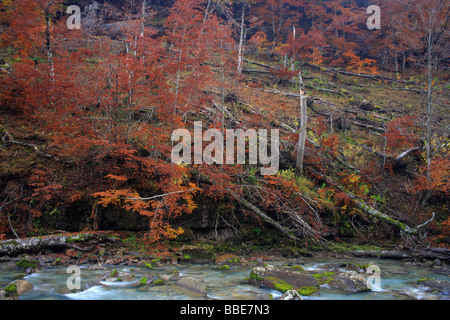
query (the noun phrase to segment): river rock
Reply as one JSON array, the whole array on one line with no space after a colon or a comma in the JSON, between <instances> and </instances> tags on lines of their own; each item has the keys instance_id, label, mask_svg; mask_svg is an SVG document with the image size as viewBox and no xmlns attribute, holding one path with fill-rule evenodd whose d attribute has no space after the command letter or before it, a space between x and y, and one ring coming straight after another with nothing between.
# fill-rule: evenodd
<instances>
[{"instance_id":1,"label":"river rock","mask_svg":"<svg viewBox=\"0 0 450 320\"><path fill-rule=\"evenodd\" d=\"M201 295L202 296L206 296L207 292L207 290L204 284L197 280L190 278L183 278L175 282L176 286L189 291L195 294Z\"/></svg>"},{"instance_id":2,"label":"river rock","mask_svg":"<svg viewBox=\"0 0 450 320\"><path fill-rule=\"evenodd\" d=\"M449 296L450 296L450 281L441 280L437 280L430 278L425 278L427 279L422 279L417 282L419 289L420 289L426 292L430 292L434 291L439 293L440 295Z\"/></svg>"},{"instance_id":3,"label":"river rock","mask_svg":"<svg viewBox=\"0 0 450 320\"><path fill-rule=\"evenodd\" d=\"M335 289L339 289L348 292L363 292L372 290L369 287L366 279L355 271L346 272L338 273L333 276L333 280L328 283L328 286Z\"/></svg>"},{"instance_id":4,"label":"river rock","mask_svg":"<svg viewBox=\"0 0 450 320\"><path fill-rule=\"evenodd\" d=\"M304 272L276 266L269 265L265 267L257 267L253 268L250 275L249 282L255 284L264 285L268 287L284 293L290 290L297 290L300 294L307 295L317 294L319 287L319 283L314 277Z\"/></svg>"},{"instance_id":5,"label":"river rock","mask_svg":"<svg viewBox=\"0 0 450 320\"><path fill-rule=\"evenodd\" d=\"M33 285L27 281L22 279L18 280L16 280L7 285L4 290L1 291L0 296L0 300L5 299L16 299L21 295L25 294L33 289Z\"/></svg>"},{"instance_id":6,"label":"river rock","mask_svg":"<svg viewBox=\"0 0 450 320\"><path fill-rule=\"evenodd\" d=\"M280 298L280 300L303 300L303 299L299 293L295 290L287 290Z\"/></svg>"}]
</instances>

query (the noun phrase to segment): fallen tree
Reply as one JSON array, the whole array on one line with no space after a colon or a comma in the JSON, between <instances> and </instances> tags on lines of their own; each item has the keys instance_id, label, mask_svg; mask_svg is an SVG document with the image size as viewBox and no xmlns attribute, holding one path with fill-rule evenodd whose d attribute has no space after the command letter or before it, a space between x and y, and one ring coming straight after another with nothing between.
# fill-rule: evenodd
<instances>
[{"instance_id":1,"label":"fallen tree","mask_svg":"<svg viewBox=\"0 0 450 320\"><path fill-rule=\"evenodd\" d=\"M402 234L406 235L410 239L414 236L419 235L419 230L433 221L435 217L434 211L431 218L427 221L413 228L398 220L393 218L388 215L369 205L366 202L345 190L339 185L327 177L312 169L309 169L315 176L322 180L327 184L334 187L343 192L351 199L352 199L355 205L363 212L374 218L381 220L387 223L400 230Z\"/></svg>"},{"instance_id":2,"label":"fallen tree","mask_svg":"<svg viewBox=\"0 0 450 320\"><path fill-rule=\"evenodd\" d=\"M349 251L349 253L356 257L365 258L393 259L424 259L431 260L438 259L446 261L450 259L450 250L446 249L434 248L429 248L422 250L416 250L412 251L408 250L365 250Z\"/></svg>"},{"instance_id":3,"label":"fallen tree","mask_svg":"<svg viewBox=\"0 0 450 320\"><path fill-rule=\"evenodd\" d=\"M69 234L65 234L51 235L39 237L22 238L0 241L0 256L14 256L26 253L35 253L47 251L62 251L68 249L73 249L81 251L89 251L92 247L95 244L107 242L114 242L118 239L110 232L81 232L83 233Z\"/></svg>"}]
</instances>

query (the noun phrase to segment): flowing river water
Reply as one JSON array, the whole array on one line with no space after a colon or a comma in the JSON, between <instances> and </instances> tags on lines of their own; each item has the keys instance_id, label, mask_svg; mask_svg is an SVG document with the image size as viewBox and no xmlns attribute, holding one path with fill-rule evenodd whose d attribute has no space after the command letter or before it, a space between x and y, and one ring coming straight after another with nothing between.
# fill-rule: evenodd
<instances>
[{"instance_id":1,"label":"flowing river water","mask_svg":"<svg viewBox=\"0 0 450 320\"><path fill-rule=\"evenodd\" d=\"M67 281L71 274L67 272L67 266L45 266L38 272L23 277L33 285L33 290L21 296L22 300L64 300L68 299L81 300L196 300L200 299L237 300L251 300L272 298L277 299L281 298L281 293L271 289L246 283L251 271L252 266L233 266L228 270L220 270L217 265L195 264L164 264L151 270L142 265L130 266L107 266L102 270L93 270L92 265L81 265L81 290L72 291L67 288ZM432 268L414 265L403 261L393 260L379 260L356 258L352 258L351 263L364 264L371 263L379 267L380 273L379 287L374 287L371 292L349 293L330 288L325 285L321 286L319 295L302 298L306 299L347 300L444 299L449 297L426 291L417 284L418 279L429 278L440 280L450 280L448 275L438 273ZM302 265L305 271L319 271L324 272L350 261L330 258L306 258L302 260ZM200 281L207 288L207 296L201 296L177 287L174 280L184 277ZM13 280L21 278L23 274L12 265L0 264L0 288L4 287ZM105 275L111 274L115 270L130 274L134 279L117 282L105 280ZM139 280L143 277L150 279L173 277L160 286L138 286ZM266 262L273 265L286 265L290 260Z\"/></svg>"}]
</instances>

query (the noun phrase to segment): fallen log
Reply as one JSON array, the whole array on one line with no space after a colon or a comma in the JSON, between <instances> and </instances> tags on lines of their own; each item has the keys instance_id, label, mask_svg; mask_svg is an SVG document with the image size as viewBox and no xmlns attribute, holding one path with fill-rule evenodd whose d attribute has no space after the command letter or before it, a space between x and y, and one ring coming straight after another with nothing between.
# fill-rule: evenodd
<instances>
[{"instance_id":1,"label":"fallen log","mask_svg":"<svg viewBox=\"0 0 450 320\"><path fill-rule=\"evenodd\" d=\"M62 160L55 156L50 154L46 153L39 149L39 147L33 144L19 141L14 138L8 131L1 126L0 127L0 137L2 142L3 140L3 145L6 146L15 145L24 147L32 150L37 154L42 157L48 159L53 159L59 162L66 164L73 164L73 162L72 161L68 161Z\"/></svg>"},{"instance_id":2,"label":"fallen log","mask_svg":"<svg viewBox=\"0 0 450 320\"><path fill-rule=\"evenodd\" d=\"M373 217L381 220L395 227L405 234L411 236L419 234L419 229L422 228L434 220L435 214L433 211L432 217L427 221L413 228L398 220L393 218L386 214L374 208L368 204L351 193L347 192L338 184L327 177L312 169L309 169L312 173L321 179L325 181L325 183L338 189L346 194L355 204L361 211Z\"/></svg>"},{"instance_id":3,"label":"fallen log","mask_svg":"<svg viewBox=\"0 0 450 320\"><path fill-rule=\"evenodd\" d=\"M428 249L424 250L387 250L360 250L347 252L356 257L365 258L393 259L400 259L398 260L407 259L421 259L432 260L436 259L445 260L450 260L450 252L446 251L434 252L433 249Z\"/></svg>"},{"instance_id":4,"label":"fallen log","mask_svg":"<svg viewBox=\"0 0 450 320\"><path fill-rule=\"evenodd\" d=\"M292 231L286 228L280 224L270 217L265 213L254 205L252 204L229 189L226 190L243 206L248 210L254 213L255 214L265 222L271 225L281 232L286 235L291 239L295 241L299 240L293 233Z\"/></svg>"},{"instance_id":5,"label":"fallen log","mask_svg":"<svg viewBox=\"0 0 450 320\"><path fill-rule=\"evenodd\" d=\"M285 227L273 219L260 209L242 197L232 190L226 187L227 192L239 203L245 208L256 215L265 222L271 225L276 229L280 231L291 239L295 241L300 240L294 235L293 231ZM216 184L208 178L208 177L197 171L195 172L198 176L198 180L202 182L211 185Z\"/></svg>"},{"instance_id":6,"label":"fallen log","mask_svg":"<svg viewBox=\"0 0 450 320\"><path fill-rule=\"evenodd\" d=\"M108 242L112 242L117 241L113 234L106 232L97 232L93 233L87 232L72 234L49 235L48 236L24 238L0 241L0 256L14 256L25 253L36 253L49 250L52 251L60 251L69 248L82 251L87 251L91 249L88 247L82 247L77 244L86 243L90 245L93 243Z\"/></svg>"},{"instance_id":7,"label":"fallen log","mask_svg":"<svg viewBox=\"0 0 450 320\"><path fill-rule=\"evenodd\" d=\"M263 67L271 69L276 69L275 67L265 64L258 62L253 61L245 59L242 60L247 63L252 64Z\"/></svg>"}]
</instances>

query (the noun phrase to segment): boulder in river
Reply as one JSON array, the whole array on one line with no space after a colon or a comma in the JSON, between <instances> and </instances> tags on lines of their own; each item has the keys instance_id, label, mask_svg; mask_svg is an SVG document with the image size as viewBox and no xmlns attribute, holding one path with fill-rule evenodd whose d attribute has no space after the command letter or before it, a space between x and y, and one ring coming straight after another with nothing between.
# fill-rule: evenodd
<instances>
[{"instance_id":1,"label":"boulder in river","mask_svg":"<svg viewBox=\"0 0 450 320\"><path fill-rule=\"evenodd\" d=\"M28 281L21 279L20 280L16 280L7 285L4 290L1 291L0 296L0 300L3 299L17 299L19 296L24 294L32 290L33 288L32 283L31 285Z\"/></svg>"},{"instance_id":2,"label":"boulder in river","mask_svg":"<svg viewBox=\"0 0 450 320\"><path fill-rule=\"evenodd\" d=\"M175 282L175 284L178 287L186 290L199 295L202 296L206 296L207 292L207 290L204 284L197 280L190 278L183 278Z\"/></svg>"},{"instance_id":3,"label":"boulder in river","mask_svg":"<svg viewBox=\"0 0 450 320\"><path fill-rule=\"evenodd\" d=\"M426 292L436 292L442 295L446 296L450 296L450 281L441 280L437 280L430 278L426 278L422 279L419 279L417 282L418 288Z\"/></svg>"},{"instance_id":4,"label":"boulder in river","mask_svg":"<svg viewBox=\"0 0 450 320\"><path fill-rule=\"evenodd\" d=\"M268 287L284 293L290 290L296 290L299 294L308 296L311 295L318 294L319 288L319 283L313 276L302 271L298 271L286 268L269 265L265 267L256 267L252 269L249 279L250 283L267 286Z\"/></svg>"},{"instance_id":5,"label":"boulder in river","mask_svg":"<svg viewBox=\"0 0 450 320\"><path fill-rule=\"evenodd\" d=\"M360 274L355 271L348 272L343 272L337 273L332 277L332 281L328 282L328 286L335 289L339 289L348 292L360 292L371 291L368 284L367 280Z\"/></svg>"}]
</instances>

